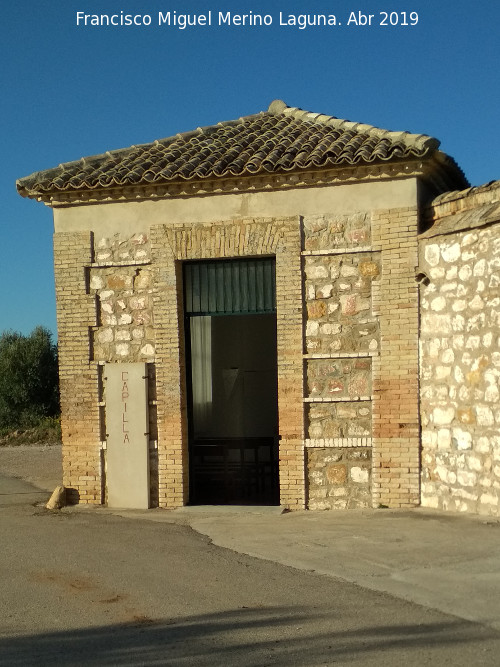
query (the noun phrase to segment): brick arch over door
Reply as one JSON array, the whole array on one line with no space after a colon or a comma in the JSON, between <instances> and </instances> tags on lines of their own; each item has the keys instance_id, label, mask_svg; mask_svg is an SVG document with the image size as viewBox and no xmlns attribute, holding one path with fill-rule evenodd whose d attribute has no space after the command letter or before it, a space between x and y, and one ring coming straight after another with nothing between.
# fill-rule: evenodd
<instances>
[{"instance_id":1,"label":"brick arch over door","mask_svg":"<svg viewBox=\"0 0 500 667\"><path fill-rule=\"evenodd\" d=\"M301 233L300 218L237 220L213 223L157 225L151 228L152 261L157 271L154 310L156 337L156 375L157 379L159 503L160 507L173 508L185 505L188 497L188 450L182 288L182 262L188 260L267 256L276 256L276 291L278 370L278 404L280 431L280 503L294 510L305 507L303 385L303 346L301 252Z\"/></svg>"}]
</instances>

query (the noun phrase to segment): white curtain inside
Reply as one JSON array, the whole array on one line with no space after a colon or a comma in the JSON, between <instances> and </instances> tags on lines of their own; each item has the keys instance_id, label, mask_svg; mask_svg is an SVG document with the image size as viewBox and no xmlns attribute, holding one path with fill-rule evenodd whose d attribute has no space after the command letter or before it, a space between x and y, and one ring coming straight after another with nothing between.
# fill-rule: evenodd
<instances>
[{"instance_id":1,"label":"white curtain inside","mask_svg":"<svg viewBox=\"0 0 500 667\"><path fill-rule=\"evenodd\" d=\"M190 317L191 353L193 412L193 425L196 436L207 435L211 427L212 413L212 318L208 316Z\"/></svg>"}]
</instances>

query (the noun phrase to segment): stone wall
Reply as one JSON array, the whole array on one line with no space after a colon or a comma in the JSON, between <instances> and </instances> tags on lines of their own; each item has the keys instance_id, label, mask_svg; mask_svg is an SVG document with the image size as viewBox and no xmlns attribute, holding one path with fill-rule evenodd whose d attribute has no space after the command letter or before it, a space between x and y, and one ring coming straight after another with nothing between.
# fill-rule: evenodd
<instances>
[{"instance_id":1,"label":"stone wall","mask_svg":"<svg viewBox=\"0 0 500 667\"><path fill-rule=\"evenodd\" d=\"M412 207L338 216L332 215L305 217L303 224L303 258L304 292L307 319L305 329L305 386L306 446L308 467L308 507L314 509L378 506L400 507L416 505L419 501L418 329L418 294L414 276L417 260L417 209Z\"/></svg>"},{"instance_id":2,"label":"stone wall","mask_svg":"<svg viewBox=\"0 0 500 667\"><path fill-rule=\"evenodd\" d=\"M378 280L381 271L379 254L371 252L371 218L366 214L310 216L303 219L303 269L306 316L304 343L305 361L305 404L308 489L308 506L311 510L371 506L372 385L372 356L379 352L379 323L372 310L372 284Z\"/></svg>"},{"instance_id":3,"label":"stone wall","mask_svg":"<svg viewBox=\"0 0 500 667\"><path fill-rule=\"evenodd\" d=\"M497 188L484 188L459 195L442 198L434 207L435 225L420 239L421 319L421 354L420 363L422 438L422 505L447 510L495 515L500 515L500 337L500 223L500 210L492 215L492 203L499 200Z\"/></svg>"},{"instance_id":4,"label":"stone wall","mask_svg":"<svg viewBox=\"0 0 500 667\"><path fill-rule=\"evenodd\" d=\"M116 234L113 238L97 238L94 243L94 254L95 260L89 270L89 285L91 294L95 295L97 302L97 317L98 325L93 334L93 358L97 361L120 361L127 362L153 360L155 355L152 301L153 285L149 241L146 233L137 233L130 237L123 238Z\"/></svg>"},{"instance_id":5,"label":"stone wall","mask_svg":"<svg viewBox=\"0 0 500 667\"><path fill-rule=\"evenodd\" d=\"M309 507L314 510L333 509L349 509L371 506L371 448L335 448L309 448L307 460L308 480L310 489L309 498Z\"/></svg>"}]
</instances>

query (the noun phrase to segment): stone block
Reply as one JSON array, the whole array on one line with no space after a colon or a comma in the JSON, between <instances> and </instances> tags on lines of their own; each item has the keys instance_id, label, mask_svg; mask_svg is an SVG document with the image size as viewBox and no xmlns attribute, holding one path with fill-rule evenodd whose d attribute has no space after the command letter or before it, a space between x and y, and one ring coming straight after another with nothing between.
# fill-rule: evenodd
<instances>
[{"instance_id":1,"label":"stone block","mask_svg":"<svg viewBox=\"0 0 500 667\"><path fill-rule=\"evenodd\" d=\"M369 481L369 476L370 474L368 469L363 467L353 466L350 470L350 477L354 483L361 484L367 484Z\"/></svg>"},{"instance_id":2,"label":"stone block","mask_svg":"<svg viewBox=\"0 0 500 667\"><path fill-rule=\"evenodd\" d=\"M319 319L325 316L327 312L327 306L325 302L320 300L315 300L307 304L307 311L309 319Z\"/></svg>"},{"instance_id":3,"label":"stone block","mask_svg":"<svg viewBox=\"0 0 500 667\"><path fill-rule=\"evenodd\" d=\"M109 289L117 290L122 289L130 289L133 285L133 281L132 276L125 274L119 273L107 275L106 284Z\"/></svg>"},{"instance_id":4,"label":"stone block","mask_svg":"<svg viewBox=\"0 0 500 667\"><path fill-rule=\"evenodd\" d=\"M323 265L310 265L306 263L305 271L308 279L313 280L324 279L329 277L329 273L327 268Z\"/></svg>"},{"instance_id":5,"label":"stone block","mask_svg":"<svg viewBox=\"0 0 500 667\"><path fill-rule=\"evenodd\" d=\"M137 295L139 296L134 296L130 298L129 304L131 309L134 310L142 310L146 308L147 306L147 297L144 295Z\"/></svg>"},{"instance_id":6,"label":"stone block","mask_svg":"<svg viewBox=\"0 0 500 667\"><path fill-rule=\"evenodd\" d=\"M425 246L424 257L425 255L425 260L432 268L438 265L440 261L440 249L438 244L429 244Z\"/></svg>"},{"instance_id":7,"label":"stone block","mask_svg":"<svg viewBox=\"0 0 500 667\"><path fill-rule=\"evenodd\" d=\"M331 284L327 284L322 286L316 290L316 298L321 299L326 299L332 296L333 289L333 285Z\"/></svg>"},{"instance_id":8,"label":"stone block","mask_svg":"<svg viewBox=\"0 0 500 667\"><path fill-rule=\"evenodd\" d=\"M457 472L457 480L460 485L467 487L474 487L477 482L477 475L474 473L461 470Z\"/></svg>"},{"instance_id":9,"label":"stone block","mask_svg":"<svg viewBox=\"0 0 500 667\"><path fill-rule=\"evenodd\" d=\"M128 329L122 330L118 329L115 333L115 340L120 341L127 341L131 340L131 334L129 330Z\"/></svg>"},{"instance_id":10,"label":"stone block","mask_svg":"<svg viewBox=\"0 0 500 667\"><path fill-rule=\"evenodd\" d=\"M492 411L489 407L484 406L476 405L475 409L476 415L477 424L480 426L484 426L486 427L493 426L495 420Z\"/></svg>"},{"instance_id":11,"label":"stone block","mask_svg":"<svg viewBox=\"0 0 500 667\"><path fill-rule=\"evenodd\" d=\"M309 321L307 322L306 329L306 336L317 336L319 332L319 323L315 321Z\"/></svg>"},{"instance_id":12,"label":"stone block","mask_svg":"<svg viewBox=\"0 0 500 667\"><path fill-rule=\"evenodd\" d=\"M451 437L451 433L449 429L439 429L437 435L438 448L441 450L446 450L450 448L452 441Z\"/></svg>"},{"instance_id":13,"label":"stone block","mask_svg":"<svg viewBox=\"0 0 500 667\"><path fill-rule=\"evenodd\" d=\"M433 420L434 424L439 425L449 425L453 420L455 416L455 408L451 407L444 408L436 407L433 411Z\"/></svg>"},{"instance_id":14,"label":"stone block","mask_svg":"<svg viewBox=\"0 0 500 667\"><path fill-rule=\"evenodd\" d=\"M322 437L327 438L333 438L342 437L341 425L331 420L327 420L323 425L323 430L322 428L323 433Z\"/></svg>"},{"instance_id":15,"label":"stone block","mask_svg":"<svg viewBox=\"0 0 500 667\"><path fill-rule=\"evenodd\" d=\"M94 272L91 276L90 281L90 288L92 289L99 290L103 288L104 286L104 280L100 275L96 275Z\"/></svg>"},{"instance_id":16,"label":"stone block","mask_svg":"<svg viewBox=\"0 0 500 667\"><path fill-rule=\"evenodd\" d=\"M457 261L462 255L462 251L459 243L455 242L450 245L444 245L441 249L441 255L445 262L449 263Z\"/></svg>"},{"instance_id":17,"label":"stone block","mask_svg":"<svg viewBox=\"0 0 500 667\"><path fill-rule=\"evenodd\" d=\"M470 470L476 472L481 472L483 469L483 462L480 457L472 455L470 455L467 460L467 463Z\"/></svg>"},{"instance_id":18,"label":"stone block","mask_svg":"<svg viewBox=\"0 0 500 667\"><path fill-rule=\"evenodd\" d=\"M343 277L350 277L357 276L358 274L358 269L354 266L350 264L348 264L342 263L341 267L340 268L340 275Z\"/></svg>"},{"instance_id":19,"label":"stone block","mask_svg":"<svg viewBox=\"0 0 500 667\"><path fill-rule=\"evenodd\" d=\"M357 299L357 295L341 295L340 298L341 311L343 315L351 316L356 314L359 312Z\"/></svg>"},{"instance_id":20,"label":"stone block","mask_svg":"<svg viewBox=\"0 0 500 667\"><path fill-rule=\"evenodd\" d=\"M364 449L358 448L353 448L347 451L347 459L352 461L353 460L361 460L366 461L371 460L371 450Z\"/></svg>"},{"instance_id":21,"label":"stone block","mask_svg":"<svg viewBox=\"0 0 500 667\"><path fill-rule=\"evenodd\" d=\"M117 321L118 325L128 325L132 323L132 315L128 313L123 313L118 316Z\"/></svg>"},{"instance_id":22,"label":"stone block","mask_svg":"<svg viewBox=\"0 0 500 667\"><path fill-rule=\"evenodd\" d=\"M322 460L323 464L335 463L341 461L343 457L343 453L342 450L327 449L322 451Z\"/></svg>"},{"instance_id":23,"label":"stone block","mask_svg":"<svg viewBox=\"0 0 500 667\"><path fill-rule=\"evenodd\" d=\"M359 267L359 271L360 275L364 277L373 278L379 275L380 271L379 266L374 262L360 262Z\"/></svg>"},{"instance_id":24,"label":"stone block","mask_svg":"<svg viewBox=\"0 0 500 667\"><path fill-rule=\"evenodd\" d=\"M430 306L431 306L431 310L438 312L445 310L447 303L445 298L441 296L438 296L431 301Z\"/></svg>"},{"instance_id":25,"label":"stone block","mask_svg":"<svg viewBox=\"0 0 500 667\"><path fill-rule=\"evenodd\" d=\"M108 327L109 328L104 328L99 330L97 333L97 340L101 343L108 343L113 341L114 340L114 336L113 331L112 329Z\"/></svg>"},{"instance_id":26,"label":"stone block","mask_svg":"<svg viewBox=\"0 0 500 667\"><path fill-rule=\"evenodd\" d=\"M499 500L498 496L491 494L487 493L483 493L480 498L480 503L483 505L488 505L492 506L496 508L499 504Z\"/></svg>"},{"instance_id":27,"label":"stone block","mask_svg":"<svg viewBox=\"0 0 500 667\"><path fill-rule=\"evenodd\" d=\"M330 483L335 484L345 484L347 477L347 470L346 465L338 464L340 465L331 465L327 466L326 471L327 478Z\"/></svg>"}]
</instances>

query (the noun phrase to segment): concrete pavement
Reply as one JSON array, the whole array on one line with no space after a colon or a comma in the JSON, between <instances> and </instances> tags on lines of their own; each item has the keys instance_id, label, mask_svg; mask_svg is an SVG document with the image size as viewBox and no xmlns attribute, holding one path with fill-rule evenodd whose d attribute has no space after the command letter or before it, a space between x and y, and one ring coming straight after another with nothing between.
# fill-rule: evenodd
<instances>
[{"instance_id":1,"label":"concrete pavement","mask_svg":"<svg viewBox=\"0 0 500 667\"><path fill-rule=\"evenodd\" d=\"M47 491L34 486L26 481L20 479L7 476L0 473L0 505L27 504L33 504L44 501L47 497Z\"/></svg>"},{"instance_id":2,"label":"concrete pavement","mask_svg":"<svg viewBox=\"0 0 500 667\"><path fill-rule=\"evenodd\" d=\"M0 664L12 667L101 666L170 665L174 667L257 667L317 667L334 665L372 667L419 667L423 665L498 666L500 634L494 629L331 577L321 576L215 546L209 539L184 525L164 522L165 512L150 512L161 521L124 518L100 509L51 511L25 504L0 507L1 546L0 551Z\"/></svg>"},{"instance_id":3,"label":"concrete pavement","mask_svg":"<svg viewBox=\"0 0 500 667\"><path fill-rule=\"evenodd\" d=\"M158 510L138 511L78 506L63 509L63 513L110 513L133 519L186 525L209 538L214 544L244 554L355 583L369 589L382 592L500 630L500 520L495 518L463 516L422 509L406 510L361 510L284 513L277 507L188 507L173 511ZM0 476L0 504L45 502L50 495L23 481Z\"/></svg>"},{"instance_id":4,"label":"concrete pavement","mask_svg":"<svg viewBox=\"0 0 500 667\"><path fill-rule=\"evenodd\" d=\"M361 510L281 513L280 508L210 507L188 507L170 512L162 510L115 512L125 516L157 521L182 523L209 537L214 544L241 553L352 582L369 589L382 592L500 630L500 520L492 518L463 516L422 509L406 510Z\"/></svg>"}]
</instances>

